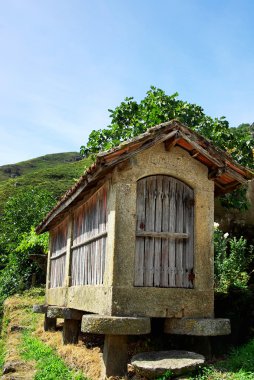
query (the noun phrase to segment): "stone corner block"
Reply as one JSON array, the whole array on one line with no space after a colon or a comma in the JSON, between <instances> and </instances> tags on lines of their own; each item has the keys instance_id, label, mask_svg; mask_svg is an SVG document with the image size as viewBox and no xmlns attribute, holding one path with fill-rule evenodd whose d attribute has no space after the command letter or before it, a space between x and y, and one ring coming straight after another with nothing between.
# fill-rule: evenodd
<instances>
[{"instance_id":1,"label":"stone corner block","mask_svg":"<svg viewBox=\"0 0 254 380\"><path fill-rule=\"evenodd\" d=\"M230 319L214 318L183 318L181 319L173 318L171 319L166 319L164 325L164 332L170 334L184 335L203 336L210 336L229 335L231 332Z\"/></svg>"},{"instance_id":2,"label":"stone corner block","mask_svg":"<svg viewBox=\"0 0 254 380\"><path fill-rule=\"evenodd\" d=\"M79 310L69 308L65 307L53 306L48 306L47 313L47 317L50 318L61 318L66 319L81 320L82 318L83 312Z\"/></svg>"},{"instance_id":3,"label":"stone corner block","mask_svg":"<svg viewBox=\"0 0 254 380\"><path fill-rule=\"evenodd\" d=\"M45 314L47 311L48 306L46 305L40 305L37 304L33 305L33 312L36 313L40 313Z\"/></svg>"},{"instance_id":4,"label":"stone corner block","mask_svg":"<svg viewBox=\"0 0 254 380\"><path fill-rule=\"evenodd\" d=\"M144 317L131 317L109 316L91 314L87 314L82 317L81 330L86 333L100 334L111 335L138 335L147 334L151 332L150 318Z\"/></svg>"}]
</instances>

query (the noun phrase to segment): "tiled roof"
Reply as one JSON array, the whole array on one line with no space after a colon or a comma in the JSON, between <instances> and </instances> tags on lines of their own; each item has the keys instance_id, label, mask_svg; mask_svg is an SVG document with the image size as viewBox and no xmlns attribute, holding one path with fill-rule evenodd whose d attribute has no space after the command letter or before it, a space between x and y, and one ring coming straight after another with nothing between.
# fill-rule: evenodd
<instances>
[{"instance_id":1,"label":"tiled roof","mask_svg":"<svg viewBox=\"0 0 254 380\"><path fill-rule=\"evenodd\" d=\"M215 195L224 194L231 191L241 184L254 177L254 173L234 161L230 155L215 146L208 140L185 126L176 120L172 120L158 125L149 129L144 133L130 140L124 142L112 149L98 154L95 163L89 167L72 188L67 191L38 227L36 228L37 233L41 233L50 229L53 224L60 219L73 205L77 203L86 192L96 187L97 182L102 179L118 165L135 155L157 144L164 142L166 150L170 150L173 146L179 146L189 152L192 158L197 160L208 167L209 171L208 177L215 182Z\"/></svg>"}]
</instances>

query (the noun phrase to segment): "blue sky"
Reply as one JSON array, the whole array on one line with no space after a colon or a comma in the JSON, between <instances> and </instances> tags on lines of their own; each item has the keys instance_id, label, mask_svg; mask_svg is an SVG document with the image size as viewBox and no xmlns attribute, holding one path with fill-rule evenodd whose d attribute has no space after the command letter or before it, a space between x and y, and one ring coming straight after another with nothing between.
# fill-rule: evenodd
<instances>
[{"instance_id":1,"label":"blue sky","mask_svg":"<svg viewBox=\"0 0 254 380\"><path fill-rule=\"evenodd\" d=\"M177 91L181 99L201 105L207 114L213 117L226 116L232 126L254 121L254 88L253 84L254 62L254 25L253 21L254 5L253 0L156 0L0 0L0 165L17 162L49 153L79 150L80 145L84 144L92 130L106 127L109 123L108 108L114 108L127 96L133 96L138 100L142 99L151 85L161 88L169 95Z\"/></svg>"}]
</instances>

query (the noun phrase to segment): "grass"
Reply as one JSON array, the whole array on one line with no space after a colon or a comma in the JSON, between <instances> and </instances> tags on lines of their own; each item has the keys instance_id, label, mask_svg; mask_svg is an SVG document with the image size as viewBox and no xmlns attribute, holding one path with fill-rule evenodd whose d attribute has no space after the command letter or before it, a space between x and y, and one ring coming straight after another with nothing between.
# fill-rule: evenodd
<instances>
[{"instance_id":1,"label":"grass","mask_svg":"<svg viewBox=\"0 0 254 380\"><path fill-rule=\"evenodd\" d=\"M16 180L20 176L28 174L34 171L43 169L48 168L54 168L58 164L73 162L79 159L79 153L75 152L66 152L62 153L50 154L24 161L13 164L9 164L0 166L0 181L3 181L15 176Z\"/></svg>"},{"instance_id":2,"label":"grass","mask_svg":"<svg viewBox=\"0 0 254 380\"><path fill-rule=\"evenodd\" d=\"M96 348L88 349L81 340L78 345L63 345L61 331L51 332L44 332L43 325L44 316L41 314L32 313L32 304L43 304L45 301L45 292L44 288L32 288L32 289L10 297L4 302L4 314L2 326L2 340L0 340L0 366L3 366L5 362L15 363L16 373L20 377L29 380L88 380L88 378L95 380L100 378L100 350Z\"/></svg>"},{"instance_id":3,"label":"grass","mask_svg":"<svg viewBox=\"0 0 254 380\"><path fill-rule=\"evenodd\" d=\"M62 359L58 357L54 350L49 347L36 338L31 336L31 334L26 332L27 333L23 333L22 342L20 347L21 353L21 357L26 360L36 360L36 367L37 371L35 375L34 380L55 380L59 379L72 380L86 380L83 374L70 369L66 366Z\"/></svg>"},{"instance_id":4,"label":"grass","mask_svg":"<svg viewBox=\"0 0 254 380\"><path fill-rule=\"evenodd\" d=\"M3 175L3 170L6 166L0 167L0 210L3 208L4 204L9 197L14 195L18 188L23 187L23 188L30 187L38 187L52 192L52 195L58 198L73 185L78 178L84 173L85 169L91 165L92 160L88 158L77 161L71 160L68 153L58 154L45 156L18 164L8 166L12 167L16 165L21 168L19 177L11 178L4 173Z\"/></svg>"},{"instance_id":5,"label":"grass","mask_svg":"<svg viewBox=\"0 0 254 380\"><path fill-rule=\"evenodd\" d=\"M226 360L217 362L212 366L201 368L196 376L190 378L193 380L219 380L223 379L226 380L254 380L254 339L246 344L238 348L233 349Z\"/></svg>"}]
</instances>

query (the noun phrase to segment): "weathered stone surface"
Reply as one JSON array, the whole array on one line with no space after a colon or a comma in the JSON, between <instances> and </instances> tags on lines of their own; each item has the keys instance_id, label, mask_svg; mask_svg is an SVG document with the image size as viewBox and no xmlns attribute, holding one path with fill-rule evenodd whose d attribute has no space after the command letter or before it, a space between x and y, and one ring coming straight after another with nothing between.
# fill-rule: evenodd
<instances>
[{"instance_id":1,"label":"weathered stone surface","mask_svg":"<svg viewBox=\"0 0 254 380\"><path fill-rule=\"evenodd\" d=\"M154 379L162 375L167 371L171 371L175 375L180 375L187 372L190 372L196 368L204 363L205 359L202 355L195 353L187 351L179 351L174 350L170 351L148 352L137 354L131 359L131 363L136 373L149 379Z\"/></svg>"},{"instance_id":2,"label":"weathered stone surface","mask_svg":"<svg viewBox=\"0 0 254 380\"><path fill-rule=\"evenodd\" d=\"M15 325L13 325L12 327L11 325L10 332L15 332L27 330L27 327Z\"/></svg>"},{"instance_id":3,"label":"weathered stone surface","mask_svg":"<svg viewBox=\"0 0 254 380\"><path fill-rule=\"evenodd\" d=\"M201 336L211 336L226 335L230 334L231 330L230 325L230 319L223 319L217 318L219 319L205 318L173 318L171 319L166 319L164 326L164 332L170 334L186 335Z\"/></svg>"},{"instance_id":4,"label":"weathered stone surface","mask_svg":"<svg viewBox=\"0 0 254 380\"><path fill-rule=\"evenodd\" d=\"M46 305L40 305L37 304L33 305L33 312L36 313L40 313L45 314L47 311L48 306Z\"/></svg>"},{"instance_id":5,"label":"weathered stone surface","mask_svg":"<svg viewBox=\"0 0 254 380\"><path fill-rule=\"evenodd\" d=\"M77 344L78 342L79 335L80 329L80 324L81 324L80 320L69 319L65 319L64 321L63 332L63 344Z\"/></svg>"},{"instance_id":6,"label":"weathered stone surface","mask_svg":"<svg viewBox=\"0 0 254 380\"><path fill-rule=\"evenodd\" d=\"M165 145L161 143L146 150L130 159L129 165L121 170L114 170L111 177L108 195L107 256L103 285L93 285L47 288L47 304L68 307L102 315L128 316L133 315L151 317L176 318L189 317L212 318L214 309L213 304L213 252L212 248L213 224L214 182L208 179L208 170L206 166L190 157L189 153L178 147L174 147L169 153L165 149ZM196 222L195 237L195 289L133 287L134 275L136 228L136 201L137 181L143 177L160 174L172 176L183 181L195 191L195 218Z\"/></svg>"},{"instance_id":7,"label":"weathered stone surface","mask_svg":"<svg viewBox=\"0 0 254 380\"><path fill-rule=\"evenodd\" d=\"M137 335L146 334L150 333L151 328L150 323L150 319L143 317L124 317L104 316L89 314L83 316L82 321L81 327L81 331L88 333L102 334L111 335Z\"/></svg>"},{"instance_id":8,"label":"weathered stone surface","mask_svg":"<svg viewBox=\"0 0 254 380\"><path fill-rule=\"evenodd\" d=\"M83 314L84 313L78 310L62 307L52 306L48 306L47 313L47 317L50 318L61 318L68 319L81 320Z\"/></svg>"},{"instance_id":9,"label":"weathered stone surface","mask_svg":"<svg viewBox=\"0 0 254 380\"><path fill-rule=\"evenodd\" d=\"M56 331L56 318L48 318L45 314L44 323L44 330L47 331Z\"/></svg>"},{"instance_id":10,"label":"weathered stone surface","mask_svg":"<svg viewBox=\"0 0 254 380\"><path fill-rule=\"evenodd\" d=\"M124 376L127 371L128 351L128 347L127 342L129 337L125 335L106 335L104 340L103 357L103 362L104 368L103 370L107 378L111 376Z\"/></svg>"},{"instance_id":11,"label":"weathered stone surface","mask_svg":"<svg viewBox=\"0 0 254 380\"><path fill-rule=\"evenodd\" d=\"M3 368L3 372L1 373L5 374L12 373L16 372L17 369L16 369L20 364L20 362L10 361L11 362L6 362Z\"/></svg>"}]
</instances>

